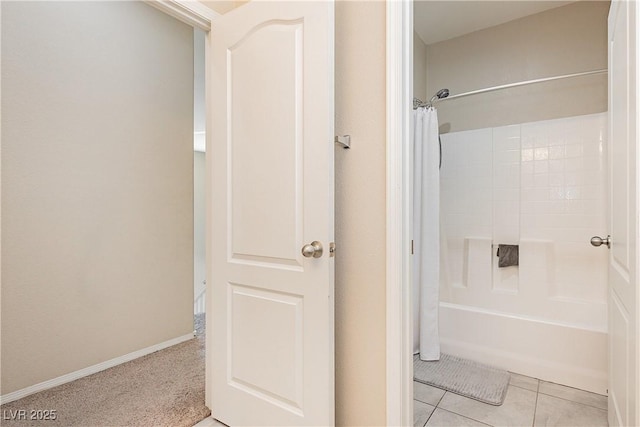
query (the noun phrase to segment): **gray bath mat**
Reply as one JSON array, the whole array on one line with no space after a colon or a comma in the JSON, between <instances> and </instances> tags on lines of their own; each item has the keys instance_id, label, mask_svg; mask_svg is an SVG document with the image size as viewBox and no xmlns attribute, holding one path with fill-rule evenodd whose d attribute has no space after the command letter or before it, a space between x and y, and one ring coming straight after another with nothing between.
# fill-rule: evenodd
<instances>
[{"instance_id":1,"label":"gray bath mat","mask_svg":"<svg viewBox=\"0 0 640 427\"><path fill-rule=\"evenodd\" d=\"M492 405L501 405L505 398L510 377L509 372L468 360L445 354L441 354L440 360L431 362L419 360L419 355L414 355L414 380L426 384L443 389Z\"/></svg>"}]
</instances>

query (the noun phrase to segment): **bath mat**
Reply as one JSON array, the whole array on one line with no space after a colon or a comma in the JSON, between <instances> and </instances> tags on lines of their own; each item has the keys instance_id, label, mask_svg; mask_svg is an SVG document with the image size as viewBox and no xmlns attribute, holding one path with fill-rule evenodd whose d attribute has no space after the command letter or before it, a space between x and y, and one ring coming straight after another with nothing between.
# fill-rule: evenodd
<instances>
[{"instance_id":1,"label":"bath mat","mask_svg":"<svg viewBox=\"0 0 640 427\"><path fill-rule=\"evenodd\" d=\"M418 354L414 356L414 380L426 384L452 392L485 403L498 406L504 402L510 378L510 374L506 371L472 361L441 353L440 361L421 361Z\"/></svg>"}]
</instances>

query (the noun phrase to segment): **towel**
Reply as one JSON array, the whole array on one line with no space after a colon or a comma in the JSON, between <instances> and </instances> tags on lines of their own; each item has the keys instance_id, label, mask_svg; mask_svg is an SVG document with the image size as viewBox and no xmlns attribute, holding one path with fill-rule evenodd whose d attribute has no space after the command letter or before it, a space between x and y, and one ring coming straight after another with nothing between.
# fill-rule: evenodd
<instances>
[{"instance_id":1,"label":"towel","mask_svg":"<svg viewBox=\"0 0 640 427\"><path fill-rule=\"evenodd\" d=\"M519 245L513 245L499 244L498 247L497 255L499 259L498 267L501 268L512 266L519 266Z\"/></svg>"}]
</instances>

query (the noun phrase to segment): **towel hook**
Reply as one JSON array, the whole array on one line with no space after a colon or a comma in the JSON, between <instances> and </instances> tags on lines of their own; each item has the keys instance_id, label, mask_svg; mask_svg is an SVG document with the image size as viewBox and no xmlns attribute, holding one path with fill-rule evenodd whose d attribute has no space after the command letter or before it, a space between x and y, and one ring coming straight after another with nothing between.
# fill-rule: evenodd
<instances>
[{"instance_id":1,"label":"towel hook","mask_svg":"<svg viewBox=\"0 0 640 427\"><path fill-rule=\"evenodd\" d=\"M351 147L350 135L337 135L339 136L335 136L335 143L339 144L340 145L345 149L350 149Z\"/></svg>"}]
</instances>

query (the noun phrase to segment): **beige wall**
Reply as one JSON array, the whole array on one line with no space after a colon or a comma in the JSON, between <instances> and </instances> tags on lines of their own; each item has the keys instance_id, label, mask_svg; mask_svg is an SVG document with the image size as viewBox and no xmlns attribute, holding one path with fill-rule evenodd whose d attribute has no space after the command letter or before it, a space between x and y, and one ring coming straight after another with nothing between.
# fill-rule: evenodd
<instances>
[{"instance_id":1,"label":"beige wall","mask_svg":"<svg viewBox=\"0 0 640 427\"><path fill-rule=\"evenodd\" d=\"M193 170L193 97L193 29L141 2L2 2L2 184L1 394L6 394L188 333L193 330Z\"/></svg>"},{"instance_id":2,"label":"beige wall","mask_svg":"<svg viewBox=\"0 0 640 427\"><path fill-rule=\"evenodd\" d=\"M336 423L342 426L358 425L363 426L384 425L386 420L386 349L385 226L386 115L385 104L385 18L385 2L360 2L338 1L336 5L336 134L351 134L353 147L349 150L336 149L336 239L338 255L336 259L335 309L336 341Z\"/></svg>"},{"instance_id":3,"label":"beige wall","mask_svg":"<svg viewBox=\"0 0 640 427\"><path fill-rule=\"evenodd\" d=\"M581 1L487 29L427 46L427 93L434 93L441 88L449 88L452 95L468 91L525 80L606 68L607 64L607 18L609 1ZM442 132L482 128L601 112L607 111L607 75L603 74L532 85L446 101L438 103L440 128Z\"/></svg>"},{"instance_id":4,"label":"beige wall","mask_svg":"<svg viewBox=\"0 0 640 427\"><path fill-rule=\"evenodd\" d=\"M214 0L204 1L200 0L200 2L216 12L220 14L224 14L235 8L240 6L249 0Z\"/></svg>"},{"instance_id":5,"label":"beige wall","mask_svg":"<svg viewBox=\"0 0 640 427\"><path fill-rule=\"evenodd\" d=\"M204 132L206 129L206 99L205 76L205 55L206 33L198 28L193 28L194 44L194 128L194 132Z\"/></svg>"},{"instance_id":6,"label":"beige wall","mask_svg":"<svg viewBox=\"0 0 640 427\"><path fill-rule=\"evenodd\" d=\"M427 46L414 30L413 45L413 96L423 101L427 101L432 96L427 94L426 86L427 82L426 76L427 58Z\"/></svg>"}]
</instances>

